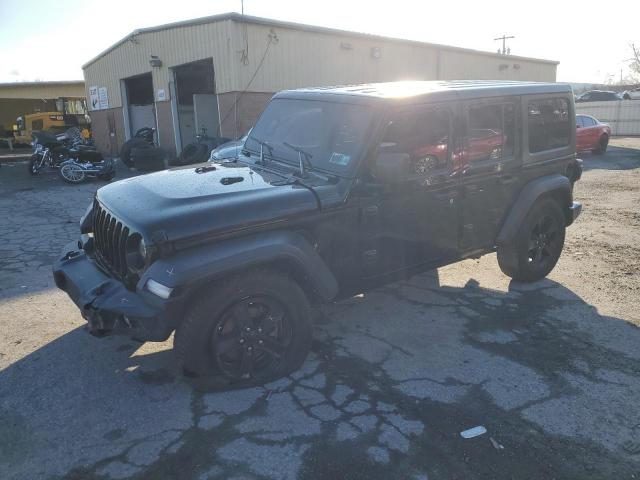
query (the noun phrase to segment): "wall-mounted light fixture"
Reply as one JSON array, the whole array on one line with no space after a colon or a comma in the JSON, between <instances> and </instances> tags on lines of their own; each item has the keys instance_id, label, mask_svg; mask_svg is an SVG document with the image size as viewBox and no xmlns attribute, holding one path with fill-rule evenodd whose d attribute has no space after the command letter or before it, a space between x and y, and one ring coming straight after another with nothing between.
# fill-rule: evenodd
<instances>
[{"instance_id":1,"label":"wall-mounted light fixture","mask_svg":"<svg viewBox=\"0 0 640 480\"><path fill-rule=\"evenodd\" d=\"M155 55L151 55L149 62L150 66L156 68L158 68L162 66L162 62L159 58L159 57Z\"/></svg>"},{"instance_id":2,"label":"wall-mounted light fixture","mask_svg":"<svg viewBox=\"0 0 640 480\"><path fill-rule=\"evenodd\" d=\"M353 45L351 43L345 42L341 42L340 44L340 48L344 50L351 50L353 49Z\"/></svg>"},{"instance_id":3,"label":"wall-mounted light fixture","mask_svg":"<svg viewBox=\"0 0 640 480\"><path fill-rule=\"evenodd\" d=\"M518 70L521 68L520 64L513 64L513 69Z\"/></svg>"},{"instance_id":4,"label":"wall-mounted light fixture","mask_svg":"<svg viewBox=\"0 0 640 480\"><path fill-rule=\"evenodd\" d=\"M509 68L509 65L507 64L500 64L499 66L499 70L501 71L505 70Z\"/></svg>"},{"instance_id":5,"label":"wall-mounted light fixture","mask_svg":"<svg viewBox=\"0 0 640 480\"><path fill-rule=\"evenodd\" d=\"M380 47L372 47L371 50L371 57L375 59L379 59L381 56L381 51Z\"/></svg>"}]
</instances>

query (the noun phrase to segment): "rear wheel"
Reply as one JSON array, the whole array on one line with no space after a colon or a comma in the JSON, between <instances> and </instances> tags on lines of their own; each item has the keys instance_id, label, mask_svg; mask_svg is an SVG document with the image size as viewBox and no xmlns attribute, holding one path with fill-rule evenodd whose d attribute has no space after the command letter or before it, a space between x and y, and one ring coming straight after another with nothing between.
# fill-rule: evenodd
<instances>
[{"instance_id":1,"label":"rear wheel","mask_svg":"<svg viewBox=\"0 0 640 480\"><path fill-rule=\"evenodd\" d=\"M602 135L599 140L598 143L598 147L592 151L594 153L598 154L602 154L606 153L607 148L609 139L607 135Z\"/></svg>"},{"instance_id":2,"label":"rear wheel","mask_svg":"<svg viewBox=\"0 0 640 480\"><path fill-rule=\"evenodd\" d=\"M563 249L566 225L564 216L557 202L551 199L537 202L527 215L514 241L510 244L499 246L497 254L499 266L504 273L515 280L523 282L534 282L547 276L555 266Z\"/></svg>"},{"instance_id":3,"label":"rear wheel","mask_svg":"<svg viewBox=\"0 0 640 480\"><path fill-rule=\"evenodd\" d=\"M174 348L178 362L187 381L199 390L219 390L259 385L288 374L300 367L307 355L311 345L312 333L309 304L305 295L299 286L285 275L271 270L254 270L218 282L210 287L193 306L177 329L174 339Z\"/></svg>"}]
</instances>

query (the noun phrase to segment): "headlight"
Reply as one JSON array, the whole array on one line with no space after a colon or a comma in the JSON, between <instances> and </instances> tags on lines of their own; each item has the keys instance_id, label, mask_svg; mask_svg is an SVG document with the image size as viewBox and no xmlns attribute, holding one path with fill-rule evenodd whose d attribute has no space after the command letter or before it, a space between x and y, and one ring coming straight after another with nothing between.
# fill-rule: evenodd
<instances>
[{"instance_id":1,"label":"headlight","mask_svg":"<svg viewBox=\"0 0 640 480\"><path fill-rule=\"evenodd\" d=\"M126 248L126 263L129 270L135 272L142 270L145 266L147 262L147 247L141 235L136 232L127 239Z\"/></svg>"}]
</instances>

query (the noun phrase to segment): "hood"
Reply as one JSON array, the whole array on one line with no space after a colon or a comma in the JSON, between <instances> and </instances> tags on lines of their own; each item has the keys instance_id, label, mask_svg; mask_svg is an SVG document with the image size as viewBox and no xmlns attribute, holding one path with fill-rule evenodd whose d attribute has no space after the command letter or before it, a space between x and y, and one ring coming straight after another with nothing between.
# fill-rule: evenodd
<instances>
[{"instance_id":1,"label":"hood","mask_svg":"<svg viewBox=\"0 0 640 480\"><path fill-rule=\"evenodd\" d=\"M141 233L145 239L164 238L171 242L178 240L196 240L199 236L215 234L276 221L294 215L319 210L319 205L316 196L309 188L298 184L282 185L282 177L246 166L205 163L152 173L115 182L99 189L96 195L99 202L115 216L133 229Z\"/></svg>"},{"instance_id":2,"label":"hood","mask_svg":"<svg viewBox=\"0 0 640 480\"><path fill-rule=\"evenodd\" d=\"M244 146L244 137L243 139L227 142L221 145L212 151L210 155L210 159L233 159L238 157L243 146Z\"/></svg>"}]
</instances>

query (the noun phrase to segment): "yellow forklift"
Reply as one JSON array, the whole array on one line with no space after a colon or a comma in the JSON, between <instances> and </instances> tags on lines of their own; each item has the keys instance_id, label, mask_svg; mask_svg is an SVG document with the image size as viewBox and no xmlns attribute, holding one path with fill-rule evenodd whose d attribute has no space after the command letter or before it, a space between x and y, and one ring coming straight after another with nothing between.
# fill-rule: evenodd
<instances>
[{"instance_id":1,"label":"yellow forklift","mask_svg":"<svg viewBox=\"0 0 640 480\"><path fill-rule=\"evenodd\" d=\"M90 120L86 111L86 103L84 99L70 98L58 98L56 101L56 112L40 112L22 115L17 118L16 122L13 126L13 143L17 145L22 144L29 145L31 141L31 136L34 131L45 131L56 134L61 133L72 127L78 127L86 139L90 136Z\"/></svg>"}]
</instances>

